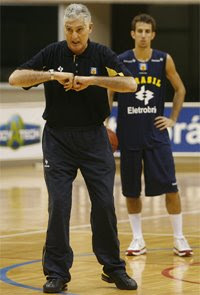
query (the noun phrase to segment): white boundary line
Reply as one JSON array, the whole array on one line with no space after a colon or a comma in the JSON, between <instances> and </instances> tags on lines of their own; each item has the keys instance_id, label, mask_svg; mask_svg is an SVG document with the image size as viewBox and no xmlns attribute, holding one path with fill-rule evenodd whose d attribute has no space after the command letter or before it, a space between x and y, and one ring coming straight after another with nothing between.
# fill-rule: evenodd
<instances>
[{"instance_id":1,"label":"white boundary line","mask_svg":"<svg viewBox=\"0 0 200 295\"><path fill-rule=\"evenodd\" d=\"M8 235L4 235L0 236L0 239L15 237L26 236L26 235L37 234L44 233L46 232L46 228L45 230L31 231L19 233L12 234ZM166 215L162 215L150 216L142 217L142 220L153 220L153 219L169 217L169 214L164 214ZM71 225L70 230L80 230L78 229L90 227L92 226L89 224L83 224L85 225L80 225L72 226ZM194 211L182 212L183 215L196 214L200 213L200 210L198 210ZM123 220L120 220L117 222L118 224L123 223L129 222L128 218ZM164 236L169 234L162 234L150 233L146 233L147 236L147 234L152 235L160 235ZM129 234L125 232L124 232L124 234ZM119 233L121 234L120 231Z\"/></svg>"}]
</instances>

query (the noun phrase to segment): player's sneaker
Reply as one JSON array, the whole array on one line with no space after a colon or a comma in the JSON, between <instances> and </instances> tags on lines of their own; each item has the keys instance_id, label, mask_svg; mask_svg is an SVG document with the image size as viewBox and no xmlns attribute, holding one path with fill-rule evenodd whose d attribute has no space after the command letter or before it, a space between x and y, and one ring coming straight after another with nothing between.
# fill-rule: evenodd
<instances>
[{"instance_id":1,"label":"player's sneaker","mask_svg":"<svg viewBox=\"0 0 200 295\"><path fill-rule=\"evenodd\" d=\"M145 243L143 238L135 238L137 239L133 239L128 248L125 252L126 255L129 256L138 256L146 253L147 252Z\"/></svg>"},{"instance_id":2,"label":"player's sneaker","mask_svg":"<svg viewBox=\"0 0 200 295\"><path fill-rule=\"evenodd\" d=\"M174 248L173 250L176 255L183 257L185 257L193 255L193 251L190 247L186 239L184 238L186 237L181 237L183 238L174 238Z\"/></svg>"}]
</instances>

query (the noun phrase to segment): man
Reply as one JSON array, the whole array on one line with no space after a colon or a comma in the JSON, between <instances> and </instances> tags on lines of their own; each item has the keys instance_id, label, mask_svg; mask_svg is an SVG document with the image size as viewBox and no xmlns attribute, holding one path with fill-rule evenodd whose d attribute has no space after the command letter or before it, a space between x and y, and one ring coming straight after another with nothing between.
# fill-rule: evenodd
<instances>
[{"instance_id":1,"label":"man","mask_svg":"<svg viewBox=\"0 0 200 295\"><path fill-rule=\"evenodd\" d=\"M121 155L121 177L123 194L126 198L127 208L130 222L134 238L126 251L126 255L138 255L146 253L146 248L142 232L141 218L142 204L140 196L141 190L141 182L142 166L144 170L145 190L145 195L152 196L166 194L166 207L172 222L174 237L174 253L180 256L188 256L193 254L192 250L183 235L182 228L181 204L176 181L174 165L167 128L174 126L177 119L183 103L185 95L185 89L180 77L176 70L172 57L168 54L151 48L151 42L155 36L156 23L152 17L146 14L140 14L133 19L132 24L131 36L135 43L135 48L122 53L119 57L133 75L138 85L138 91L135 93L117 93L118 107L117 132L119 140ZM165 95L166 77L169 81L174 89L174 94L172 111L169 118L163 116ZM112 101L113 95L113 91L109 91L109 100Z\"/></svg>"},{"instance_id":2,"label":"man","mask_svg":"<svg viewBox=\"0 0 200 295\"><path fill-rule=\"evenodd\" d=\"M102 279L107 282L116 284L118 289L133 290L138 288L136 282L126 274L125 263L119 256L119 242L117 237L116 218L113 197L113 188L115 169L115 164L106 130L103 124L104 120L109 114L109 107L107 95L107 88L115 91L126 92L136 92L137 85L133 77L110 49L102 45L89 41L89 35L92 30L91 16L86 6L79 4L71 4L66 8L64 18L64 25L66 40L49 45L11 74L9 81L11 85L29 88L34 85L44 83L46 102L46 106L43 116L46 121L43 137L44 173L49 196L49 219L45 246L43 253L43 270L48 279L42 288L45 293L57 293L64 289L71 278L69 271L73 261L73 252L69 243L69 223L70 219L72 184L79 168L84 178L89 192L92 205L91 218L93 250L99 262L103 267Z\"/></svg>"}]
</instances>

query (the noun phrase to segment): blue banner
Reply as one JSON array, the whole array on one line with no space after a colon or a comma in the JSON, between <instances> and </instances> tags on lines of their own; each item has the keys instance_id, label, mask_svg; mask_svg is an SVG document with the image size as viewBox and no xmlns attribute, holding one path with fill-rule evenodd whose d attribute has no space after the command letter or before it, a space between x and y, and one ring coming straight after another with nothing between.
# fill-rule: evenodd
<instances>
[{"instance_id":1,"label":"blue banner","mask_svg":"<svg viewBox=\"0 0 200 295\"><path fill-rule=\"evenodd\" d=\"M179 117L174 127L173 128L169 128L169 133L171 141L172 149L173 152L190 153L195 153L200 152L200 115L199 106L188 106L185 104L181 111L179 115ZM165 109L165 114L168 118L169 116L172 108L167 106Z\"/></svg>"}]
</instances>

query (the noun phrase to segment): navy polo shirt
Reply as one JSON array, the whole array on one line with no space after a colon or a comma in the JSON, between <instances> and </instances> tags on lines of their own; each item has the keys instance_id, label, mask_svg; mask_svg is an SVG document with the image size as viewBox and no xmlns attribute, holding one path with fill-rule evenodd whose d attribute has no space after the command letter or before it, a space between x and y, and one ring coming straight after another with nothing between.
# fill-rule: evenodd
<instances>
[{"instance_id":1,"label":"navy polo shirt","mask_svg":"<svg viewBox=\"0 0 200 295\"><path fill-rule=\"evenodd\" d=\"M78 92L74 90L65 91L63 86L57 81L49 81L44 83L46 103L46 107L43 116L50 126L55 127L74 127L100 125L110 113L107 95L107 90L108 89L96 86L90 86L83 90ZM80 76L88 76L92 75L101 76L132 76L131 74L112 50L105 46L100 44L88 41L88 46L82 54L76 55L69 49L65 40L64 41L53 43L43 49L31 59L19 67L19 69L30 69L42 71L47 71L52 68L56 71L70 72Z\"/></svg>"}]
</instances>

